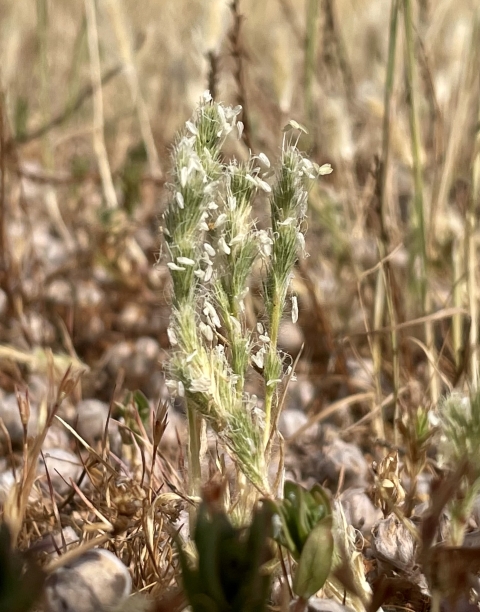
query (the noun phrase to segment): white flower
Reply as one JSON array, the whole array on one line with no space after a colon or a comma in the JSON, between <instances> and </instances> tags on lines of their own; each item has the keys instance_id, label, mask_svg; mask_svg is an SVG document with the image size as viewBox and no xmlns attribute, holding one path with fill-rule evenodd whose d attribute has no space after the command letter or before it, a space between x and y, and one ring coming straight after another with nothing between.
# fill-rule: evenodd
<instances>
[{"instance_id":1,"label":"white flower","mask_svg":"<svg viewBox=\"0 0 480 612\"><path fill-rule=\"evenodd\" d=\"M189 258L181 256L179 257L177 257L177 262L182 265L189 266L194 266L196 262L190 258Z\"/></svg>"},{"instance_id":2,"label":"white flower","mask_svg":"<svg viewBox=\"0 0 480 612\"><path fill-rule=\"evenodd\" d=\"M319 169L319 174L322 175L327 175L332 173L333 171L331 164L323 164Z\"/></svg>"},{"instance_id":3,"label":"white flower","mask_svg":"<svg viewBox=\"0 0 480 612\"><path fill-rule=\"evenodd\" d=\"M296 121L292 119L287 124L283 129L282 132L287 132L293 129L296 129L306 134L308 134L308 133L307 129Z\"/></svg>"},{"instance_id":4,"label":"white flower","mask_svg":"<svg viewBox=\"0 0 480 612\"><path fill-rule=\"evenodd\" d=\"M257 184L260 189L266 193L271 193L272 189L270 185L265 181L261 180L262 179L257 178Z\"/></svg>"},{"instance_id":5,"label":"white flower","mask_svg":"<svg viewBox=\"0 0 480 612\"><path fill-rule=\"evenodd\" d=\"M270 168L270 161L266 155L262 152L263 153L259 153L258 158L267 168Z\"/></svg>"},{"instance_id":6,"label":"white flower","mask_svg":"<svg viewBox=\"0 0 480 612\"><path fill-rule=\"evenodd\" d=\"M293 217L289 217L283 221L278 223L279 226L292 226L296 225L296 219Z\"/></svg>"},{"instance_id":7,"label":"white flower","mask_svg":"<svg viewBox=\"0 0 480 612\"><path fill-rule=\"evenodd\" d=\"M214 349L217 355L223 360L225 356L225 348L223 345L219 344Z\"/></svg>"},{"instance_id":8,"label":"white flower","mask_svg":"<svg viewBox=\"0 0 480 612\"><path fill-rule=\"evenodd\" d=\"M251 359L254 364L260 369L263 369L264 365L264 359L265 351L262 347L256 354L252 354Z\"/></svg>"},{"instance_id":9,"label":"white flower","mask_svg":"<svg viewBox=\"0 0 480 612\"><path fill-rule=\"evenodd\" d=\"M217 328L221 328L221 323L217 313L215 309L212 304L211 304L207 301L206 300L204 304L203 313L212 321L213 325Z\"/></svg>"},{"instance_id":10,"label":"white flower","mask_svg":"<svg viewBox=\"0 0 480 612\"><path fill-rule=\"evenodd\" d=\"M265 257L269 257L271 255L272 251L273 240L265 230L259 230L257 233L257 237L260 244L260 251Z\"/></svg>"},{"instance_id":11,"label":"white flower","mask_svg":"<svg viewBox=\"0 0 480 612\"><path fill-rule=\"evenodd\" d=\"M216 253L215 249L208 243L204 243L204 245L203 245L206 252L210 257L214 257Z\"/></svg>"},{"instance_id":12,"label":"white flower","mask_svg":"<svg viewBox=\"0 0 480 612\"><path fill-rule=\"evenodd\" d=\"M214 224L214 228L216 229L224 225L227 220L227 216L225 213L221 213L217 218Z\"/></svg>"},{"instance_id":13,"label":"white flower","mask_svg":"<svg viewBox=\"0 0 480 612\"><path fill-rule=\"evenodd\" d=\"M180 209L184 209L184 198L181 192L177 191L175 195L175 199Z\"/></svg>"},{"instance_id":14,"label":"white flower","mask_svg":"<svg viewBox=\"0 0 480 612\"><path fill-rule=\"evenodd\" d=\"M204 376L198 378L191 381L189 387L189 391L192 392L208 393L210 391L211 385L210 379Z\"/></svg>"},{"instance_id":15,"label":"white flower","mask_svg":"<svg viewBox=\"0 0 480 612\"><path fill-rule=\"evenodd\" d=\"M266 385L268 387L279 384L283 381L280 379L272 379L267 382Z\"/></svg>"},{"instance_id":16,"label":"white flower","mask_svg":"<svg viewBox=\"0 0 480 612\"><path fill-rule=\"evenodd\" d=\"M173 271L185 271L186 269L185 267L179 266L173 262L168 262L167 265L168 268Z\"/></svg>"},{"instance_id":17,"label":"white flower","mask_svg":"<svg viewBox=\"0 0 480 612\"><path fill-rule=\"evenodd\" d=\"M197 136L198 134L198 130L194 123L190 121L187 121L186 123L186 127L187 129L192 135Z\"/></svg>"},{"instance_id":18,"label":"white flower","mask_svg":"<svg viewBox=\"0 0 480 612\"><path fill-rule=\"evenodd\" d=\"M167 379L169 380L165 380L165 385L172 395L175 395L179 397L183 397L184 395L184 391L185 391L183 383L180 381L173 380L171 379Z\"/></svg>"},{"instance_id":19,"label":"white flower","mask_svg":"<svg viewBox=\"0 0 480 612\"><path fill-rule=\"evenodd\" d=\"M264 326L261 322L257 322L256 328L258 333L261 334L265 333L264 332Z\"/></svg>"},{"instance_id":20,"label":"white flower","mask_svg":"<svg viewBox=\"0 0 480 612\"><path fill-rule=\"evenodd\" d=\"M180 175L180 183L182 187L185 187L186 184L188 179L188 170L185 166L181 168Z\"/></svg>"},{"instance_id":21,"label":"white flower","mask_svg":"<svg viewBox=\"0 0 480 612\"><path fill-rule=\"evenodd\" d=\"M221 251L228 255L231 253L231 249L230 248L226 243L225 239L223 236L219 239L218 244L218 246Z\"/></svg>"},{"instance_id":22,"label":"white flower","mask_svg":"<svg viewBox=\"0 0 480 612\"><path fill-rule=\"evenodd\" d=\"M206 104L212 101L212 97L210 92L209 90L205 90L202 95L201 98L201 103Z\"/></svg>"},{"instance_id":23,"label":"white flower","mask_svg":"<svg viewBox=\"0 0 480 612\"><path fill-rule=\"evenodd\" d=\"M208 342L212 342L214 337L212 328L208 325L202 322L200 322L199 327L201 332Z\"/></svg>"},{"instance_id":24,"label":"white flower","mask_svg":"<svg viewBox=\"0 0 480 612\"><path fill-rule=\"evenodd\" d=\"M168 327L167 330L167 335L171 346L175 346L178 344L178 340L175 332L173 328L172 327Z\"/></svg>"},{"instance_id":25,"label":"white flower","mask_svg":"<svg viewBox=\"0 0 480 612\"><path fill-rule=\"evenodd\" d=\"M302 251L302 253L305 249L305 238L303 233L302 232L298 232L297 235L297 241L299 246Z\"/></svg>"},{"instance_id":26,"label":"white flower","mask_svg":"<svg viewBox=\"0 0 480 612\"><path fill-rule=\"evenodd\" d=\"M238 137L239 141L241 138L244 130L244 126L243 122L239 121L237 123Z\"/></svg>"},{"instance_id":27,"label":"white flower","mask_svg":"<svg viewBox=\"0 0 480 612\"><path fill-rule=\"evenodd\" d=\"M291 298L292 308L292 322L295 323L298 321L298 303L297 296L293 295Z\"/></svg>"},{"instance_id":28,"label":"white flower","mask_svg":"<svg viewBox=\"0 0 480 612\"><path fill-rule=\"evenodd\" d=\"M231 315L230 314L229 318L233 328L234 328L235 333L240 334L241 334L241 325L238 319L235 317Z\"/></svg>"},{"instance_id":29,"label":"white flower","mask_svg":"<svg viewBox=\"0 0 480 612\"><path fill-rule=\"evenodd\" d=\"M201 270L202 269L198 269L194 271L194 275L202 280L205 278L205 271Z\"/></svg>"},{"instance_id":30,"label":"white flower","mask_svg":"<svg viewBox=\"0 0 480 612\"><path fill-rule=\"evenodd\" d=\"M230 246L233 246L239 243L243 243L245 241L246 235L245 233L239 233L233 238L232 239L229 243Z\"/></svg>"},{"instance_id":31,"label":"white flower","mask_svg":"<svg viewBox=\"0 0 480 612\"><path fill-rule=\"evenodd\" d=\"M204 280L205 282L209 282L211 279L213 275L213 269L212 265L208 265L210 266L207 266L206 271L205 269Z\"/></svg>"},{"instance_id":32,"label":"white flower","mask_svg":"<svg viewBox=\"0 0 480 612\"><path fill-rule=\"evenodd\" d=\"M228 208L232 211L236 209L236 203L237 205L236 198L233 196L228 196L227 201Z\"/></svg>"}]
</instances>

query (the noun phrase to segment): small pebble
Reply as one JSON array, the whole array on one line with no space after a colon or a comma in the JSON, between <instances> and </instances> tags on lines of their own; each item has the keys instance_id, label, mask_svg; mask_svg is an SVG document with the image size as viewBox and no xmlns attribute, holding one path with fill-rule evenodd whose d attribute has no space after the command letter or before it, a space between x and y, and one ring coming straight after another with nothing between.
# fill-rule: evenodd
<instances>
[{"instance_id":1,"label":"small pebble","mask_svg":"<svg viewBox=\"0 0 480 612\"><path fill-rule=\"evenodd\" d=\"M292 436L302 427L308 422L308 416L301 410L292 408L283 409L279 419L279 430L283 437L288 440ZM299 438L311 437L309 438L315 437L317 426L313 426L305 431Z\"/></svg>"},{"instance_id":2,"label":"small pebble","mask_svg":"<svg viewBox=\"0 0 480 612\"><path fill-rule=\"evenodd\" d=\"M77 456L70 451L60 448L51 448L43 453L43 457L39 457L38 474L43 477L42 481L47 488L48 486L46 475L45 464L46 464L51 482L54 490L62 495L66 494L71 490L70 479L75 481L79 478L83 468L81 463Z\"/></svg>"},{"instance_id":3,"label":"small pebble","mask_svg":"<svg viewBox=\"0 0 480 612\"><path fill-rule=\"evenodd\" d=\"M369 476L369 467L367 462L359 448L355 444L348 443L335 436L331 436L329 441L322 449L322 453L317 464L317 470L316 477L319 482L327 481L329 485L334 487L338 485L340 475L343 471L344 485L344 489L351 487L361 487L367 484Z\"/></svg>"},{"instance_id":4,"label":"small pebble","mask_svg":"<svg viewBox=\"0 0 480 612\"><path fill-rule=\"evenodd\" d=\"M13 447L17 447L23 445L23 436L24 434L16 394L8 394L0 399L0 415L7 430ZM27 429L29 435L33 435L35 431L37 420L37 410L35 405L31 401L30 408L30 414ZM5 447L6 442L3 429L0 429L0 447Z\"/></svg>"},{"instance_id":5,"label":"small pebble","mask_svg":"<svg viewBox=\"0 0 480 612\"><path fill-rule=\"evenodd\" d=\"M382 513L380 509L375 507L362 488L352 488L344 492L340 498L347 522L364 535L368 535L373 527L382 517Z\"/></svg>"},{"instance_id":6,"label":"small pebble","mask_svg":"<svg viewBox=\"0 0 480 612\"><path fill-rule=\"evenodd\" d=\"M121 604L131 594L131 577L127 568L113 553L102 549L95 549L87 552L75 560L61 567L48 577L45 586L45 596L46 612L106 612L110 609Z\"/></svg>"},{"instance_id":7,"label":"small pebble","mask_svg":"<svg viewBox=\"0 0 480 612\"><path fill-rule=\"evenodd\" d=\"M93 399L86 399L78 402L76 413L77 416L76 429L80 435L90 444L102 439L104 434L109 412L109 406L105 403L99 400Z\"/></svg>"}]
</instances>

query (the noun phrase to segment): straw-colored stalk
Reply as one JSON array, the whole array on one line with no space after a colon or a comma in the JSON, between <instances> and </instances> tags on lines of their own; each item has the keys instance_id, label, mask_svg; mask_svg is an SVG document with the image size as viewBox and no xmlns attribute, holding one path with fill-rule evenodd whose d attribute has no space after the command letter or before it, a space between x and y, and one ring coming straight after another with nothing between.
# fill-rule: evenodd
<instances>
[{"instance_id":1,"label":"straw-colored stalk","mask_svg":"<svg viewBox=\"0 0 480 612\"><path fill-rule=\"evenodd\" d=\"M106 0L106 6L117 40L118 46L125 69L125 73L133 102L136 109L141 133L147 155L151 176L162 178L162 172L158 155L153 136L147 107L141 91L136 64L134 58L132 47L131 38L127 29L125 16L121 0Z\"/></svg>"},{"instance_id":2,"label":"straw-colored stalk","mask_svg":"<svg viewBox=\"0 0 480 612\"><path fill-rule=\"evenodd\" d=\"M305 54L304 77L304 92L305 114L309 129L312 128L314 117L313 87L315 81L317 49L318 43L317 39L318 29L319 0L308 0L306 8L306 22L307 26L305 38Z\"/></svg>"},{"instance_id":3,"label":"straw-colored stalk","mask_svg":"<svg viewBox=\"0 0 480 612\"><path fill-rule=\"evenodd\" d=\"M90 59L90 65L91 79L94 90L93 99L93 142L99 168L105 200L108 208L114 209L118 207L117 198L113 182L106 148L104 138L104 114L103 95L101 81L101 71L98 41L98 35L95 2L94 0L84 0L87 28L88 43Z\"/></svg>"},{"instance_id":4,"label":"straw-colored stalk","mask_svg":"<svg viewBox=\"0 0 480 612\"><path fill-rule=\"evenodd\" d=\"M467 262L468 267L467 278L470 318L471 316L470 336L469 340L471 357L470 371L472 392L478 391L479 375L479 359L478 355L479 327L478 321L479 311L478 305L477 260L477 243L475 234L476 228L476 211L480 202L480 133L477 128L475 143L475 155L472 167L472 192L466 226L466 240ZM476 18L472 30L472 43L477 40L480 32L480 10L477 9ZM478 49L473 64L477 66L477 75L480 66ZM477 90L477 115L480 121L480 104L478 104L478 88Z\"/></svg>"}]
</instances>

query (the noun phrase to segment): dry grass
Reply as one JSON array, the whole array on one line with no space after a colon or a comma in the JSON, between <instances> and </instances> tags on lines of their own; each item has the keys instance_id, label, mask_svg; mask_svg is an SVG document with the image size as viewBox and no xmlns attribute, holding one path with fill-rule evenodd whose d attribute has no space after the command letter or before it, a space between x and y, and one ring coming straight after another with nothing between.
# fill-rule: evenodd
<instances>
[{"instance_id":1,"label":"dry grass","mask_svg":"<svg viewBox=\"0 0 480 612\"><path fill-rule=\"evenodd\" d=\"M166 200L164 185L172 141L209 83L215 87L217 99L244 107L245 142L230 144L227 153L245 159L249 149L276 158L280 128L293 117L310 130L301 145L318 164L331 163L335 172L311 192L307 244L310 258L300 266L295 281L305 345L298 367L299 377L313 381L317 392L307 428L349 404L355 405L356 422L345 428L345 438L369 439L369 449L382 459L388 446L406 444L397 423L421 406L435 410L438 398L450 390L478 389L478 269L480 66L480 13L476 0L394 1L374 0L274 0L270 2L174 0L113 3L2 0L0 12L0 389L24 392L34 374L48 378L45 428L55 415L69 361L86 373L68 391L74 403L81 397L100 397L116 406L124 388L137 388L135 374L108 366L111 348L121 341L132 344L141 336L154 337L161 345L160 361L166 360L169 346L166 331L169 313L168 276L163 265L153 268L159 246L158 221ZM27 467L37 462L45 429L23 448L23 485L3 511L24 549L62 525L72 524L86 547L98 543L111 547L132 570L135 590L159 591L175 583L171 536L181 509L187 508L182 446L167 457L158 450L164 415L152 410L145 423L134 417L122 427L130 461L118 461L104 444L94 449L78 438L84 459L84 478L91 481L86 494L76 486L67 498L38 491L35 501L28 501L31 490L38 490ZM163 387L161 379L150 395L155 403ZM354 373L363 369L368 373L359 384ZM411 28L403 14L411 3Z\"/></svg>"}]
</instances>

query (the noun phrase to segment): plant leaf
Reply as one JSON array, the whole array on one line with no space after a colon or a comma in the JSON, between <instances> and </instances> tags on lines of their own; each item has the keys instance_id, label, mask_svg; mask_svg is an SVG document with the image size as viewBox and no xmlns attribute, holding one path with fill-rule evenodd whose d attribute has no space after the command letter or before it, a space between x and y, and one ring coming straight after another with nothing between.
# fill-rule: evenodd
<instances>
[{"instance_id":1,"label":"plant leaf","mask_svg":"<svg viewBox=\"0 0 480 612\"><path fill-rule=\"evenodd\" d=\"M136 408L143 423L147 425L150 412L150 405L147 398L140 390L136 390L133 394L133 402Z\"/></svg>"},{"instance_id":2,"label":"plant leaf","mask_svg":"<svg viewBox=\"0 0 480 612\"><path fill-rule=\"evenodd\" d=\"M307 599L313 595L322 588L329 574L332 562L334 541L332 531L332 516L327 516L312 530L304 546L295 574L293 582L293 589L296 595Z\"/></svg>"}]
</instances>

